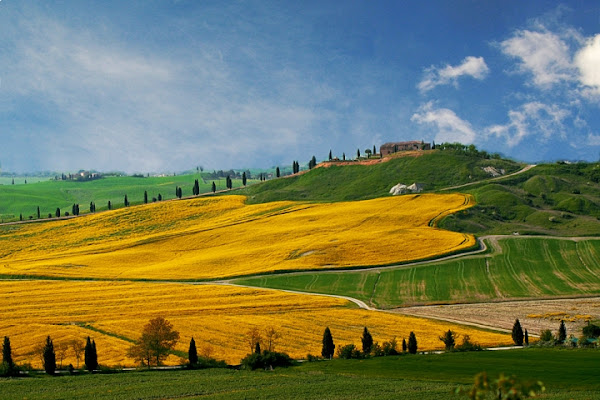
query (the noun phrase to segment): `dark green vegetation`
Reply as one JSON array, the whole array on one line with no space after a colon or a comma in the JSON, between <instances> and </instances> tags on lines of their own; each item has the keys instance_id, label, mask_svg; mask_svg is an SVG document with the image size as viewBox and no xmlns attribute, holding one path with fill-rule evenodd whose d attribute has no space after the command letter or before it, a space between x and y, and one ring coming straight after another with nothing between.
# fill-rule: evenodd
<instances>
[{"instance_id":1,"label":"dark green vegetation","mask_svg":"<svg viewBox=\"0 0 600 400\"><path fill-rule=\"evenodd\" d=\"M459 385L471 385L475 374L485 370L490 377L497 377L500 373L513 374L522 379L542 380L546 387L545 399L595 399L600 390L598 350L525 349L497 352L450 353L437 355L406 355L357 360L337 360L306 363L298 367L261 372L227 370L223 369L136 372L116 374L51 377L41 376L28 378L0 380L0 399L26 398L43 400L60 399L105 399L176 398L196 399L205 398L227 399L260 398L350 399L355 398L399 399L461 399L451 392Z\"/></svg>"},{"instance_id":2,"label":"dark green vegetation","mask_svg":"<svg viewBox=\"0 0 600 400\"><path fill-rule=\"evenodd\" d=\"M600 235L600 163L579 163L577 164L544 164L518 175L490 183L480 184L459 189L462 192L474 194L477 206L446 218L439 226L446 229L477 234L488 234L509 233L576 236L581 235Z\"/></svg>"},{"instance_id":3,"label":"dark green vegetation","mask_svg":"<svg viewBox=\"0 0 600 400\"><path fill-rule=\"evenodd\" d=\"M19 215L23 214L23 219L37 219L37 207L39 207L42 218L47 217L49 213L55 214L57 208L71 213L73 204L80 204L82 213L88 212L90 203L94 201L97 211L107 210L109 200L112 204L112 209L123 207L124 198L126 194L131 205L143 204L145 191L150 201L161 198L164 200L176 198L176 188L181 186L183 196L192 196L195 180L199 180L198 193L207 193L212 191L212 179L203 180L197 175L191 175L171 176L161 177L110 176L95 180L82 182L76 181L47 180L43 182L13 185L0 185L0 216L1 222L14 221L19 219ZM215 181L217 191L226 189L225 179ZM232 187L240 187L243 183L238 179L234 179ZM248 180L248 184L256 182Z\"/></svg>"},{"instance_id":4,"label":"dark green vegetation","mask_svg":"<svg viewBox=\"0 0 600 400\"><path fill-rule=\"evenodd\" d=\"M402 157L394 158L389 161L372 165L356 165L332 166L325 168L314 168L308 173L283 179L271 180L261 185L250 187L238 193L247 195L249 203L259 203L282 200L335 201L347 201L369 199L389 195L390 188L400 182L407 184L415 182L424 183L427 191L432 191L450 186L486 179L491 176L482 168L490 166L512 172L519 170L523 165L508 160L488 159L453 151L430 151L418 157Z\"/></svg>"},{"instance_id":5,"label":"dark green vegetation","mask_svg":"<svg viewBox=\"0 0 600 400\"><path fill-rule=\"evenodd\" d=\"M483 302L504 299L547 298L562 296L596 295L600 293L600 240L589 239L580 241L530 237L515 238L509 237L498 241L501 250L486 254L418 265L378 270L287 274L241 279L234 281L244 285L351 296L381 308L390 308L407 305L463 302Z\"/></svg>"}]
</instances>

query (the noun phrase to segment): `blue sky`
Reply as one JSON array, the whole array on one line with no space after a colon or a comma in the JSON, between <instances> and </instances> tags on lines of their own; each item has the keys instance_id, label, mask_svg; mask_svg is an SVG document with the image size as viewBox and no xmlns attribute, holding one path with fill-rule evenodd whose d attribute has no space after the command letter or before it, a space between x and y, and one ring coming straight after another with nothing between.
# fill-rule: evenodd
<instances>
[{"instance_id":1,"label":"blue sky","mask_svg":"<svg viewBox=\"0 0 600 400\"><path fill-rule=\"evenodd\" d=\"M173 1L54 1L0 0L0 162L4 171L68 171L88 169L140 172L179 171L201 165L208 169L284 166L296 159L306 163L312 155L324 160L328 153L352 155L389 141L420 140L440 142L458 141L524 161L567 159L597 161L600 156L600 1L546 2L542 1L256 1L177 0Z\"/></svg>"}]
</instances>

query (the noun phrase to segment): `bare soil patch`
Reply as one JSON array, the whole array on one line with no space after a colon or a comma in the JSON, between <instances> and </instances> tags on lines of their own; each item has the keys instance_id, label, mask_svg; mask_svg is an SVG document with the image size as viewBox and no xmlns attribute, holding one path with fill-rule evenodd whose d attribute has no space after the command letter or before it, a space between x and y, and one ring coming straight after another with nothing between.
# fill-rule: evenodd
<instances>
[{"instance_id":1,"label":"bare soil patch","mask_svg":"<svg viewBox=\"0 0 600 400\"><path fill-rule=\"evenodd\" d=\"M467 324L474 324L494 329L511 330L516 318L520 320L523 327L529 331L530 335L538 335L542 330L549 329L555 334L558 329L561 320L564 320L567 328L567 333L580 336L582 328L588 320L600 320L600 297L589 298L540 300L522 301L512 301L488 303L426 306L407 307L396 309L398 313L444 320L462 321Z\"/></svg>"}]
</instances>

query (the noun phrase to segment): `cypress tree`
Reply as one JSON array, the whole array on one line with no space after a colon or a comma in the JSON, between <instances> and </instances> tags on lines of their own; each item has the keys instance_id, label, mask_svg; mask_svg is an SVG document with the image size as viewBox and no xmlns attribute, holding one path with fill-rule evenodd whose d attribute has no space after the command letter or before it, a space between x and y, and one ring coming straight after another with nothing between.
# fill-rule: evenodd
<instances>
[{"instance_id":1,"label":"cypress tree","mask_svg":"<svg viewBox=\"0 0 600 400\"><path fill-rule=\"evenodd\" d=\"M360 149L357 149L357 159L359 159L361 154L360 151Z\"/></svg>"},{"instance_id":2,"label":"cypress tree","mask_svg":"<svg viewBox=\"0 0 600 400\"><path fill-rule=\"evenodd\" d=\"M332 335L329 328L327 326L324 331L322 342L322 351L321 353L324 358L328 358L330 359L334 356L335 345L333 341Z\"/></svg>"},{"instance_id":3,"label":"cypress tree","mask_svg":"<svg viewBox=\"0 0 600 400\"><path fill-rule=\"evenodd\" d=\"M22 213L20 213L20 215L19 220L22 221L23 221Z\"/></svg>"},{"instance_id":4,"label":"cypress tree","mask_svg":"<svg viewBox=\"0 0 600 400\"><path fill-rule=\"evenodd\" d=\"M194 365L198 363L198 356L195 341L193 337L192 336L190 343L188 353L188 357L190 365Z\"/></svg>"},{"instance_id":5,"label":"cypress tree","mask_svg":"<svg viewBox=\"0 0 600 400\"><path fill-rule=\"evenodd\" d=\"M127 207L129 206L129 203L127 195L125 195L124 198L124 206Z\"/></svg>"},{"instance_id":6,"label":"cypress tree","mask_svg":"<svg viewBox=\"0 0 600 400\"><path fill-rule=\"evenodd\" d=\"M61 213L60 208L57 208L55 214L55 215L57 218L61 216Z\"/></svg>"},{"instance_id":7,"label":"cypress tree","mask_svg":"<svg viewBox=\"0 0 600 400\"><path fill-rule=\"evenodd\" d=\"M523 345L524 335L521 325L518 319L516 319L512 329L512 338L516 346L521 346Z\"/></svg>"},{"instance_id":8,"label":"cypress tree","mask_svg":"<svg viewBox=\"0 0 600 400\"><path fill-rule=\"evenodd\" d=\"M407 352L407 343L405 338L403 338L402 345L402 350L403 352Z\"/></svg>"},{"instance_id":9,"label":"cypress tree","mask_svg":"<svg viewBox=\"0 0 600 400\"><path fill-rule=\"evenodd\" d=\"M46 373L50 375L54 375L56 368L56 358L53 343L50 337L48 335L43 351L44 369Z\"/></svg>"},{"instance_id":10,"label":"cypress tree","mask_svg":"<svg viewBox=\"0 0 600 400\"><path fill-rule=\"evenodd\" d=\"M9 374L11 372L14 366L14 363L12 357L12 352L9 337L5 335L2 350L2 362L7 365Z\"/></svg>"},{"instance_id":11,"label":"cypress tree","mask_svg":"<svg viewBox=\"0 0 600 400\"><path fill-rule=\"evenodd\" d=\"M144 191L144 204L147 204L148 202L148 196L147 191Z\"/></svg>"},{"instance_id":12,"label":"cypress tree","mask_svg":"<svg viewBox=\"0 0 600 400\"><path fill-rule=\"evenodd\" d=\"M373 147L372 154L375 155L377 154L376 150L376 146L374 144Z\"/></svg>"},{"instance_id":13,"label":"cypress tree","mask_svg":"<svg viewBox=\"0 0 600 400\"><path fill-rule=\"evenodd\" d=\"M557 339L560 344L564 343L567 337L567 333L566 328L564 321L565 320L561 320L560 327L559 325L558 335Z\"/></svg>"},{"instance_id":14,"label":"cypress tree","mask_svg":"<svg viewBox=\"0 0 600 400\"><path fill-rule=\"evenodd\" d=\"M343 153L343 161L347 160L346 159L345 153Z\"/></svg>"},{"instance_id":15,"label":"cypress tree","mask_svg":"<svg viewBox=\"0 0 600 400\"><path fill-rule=\"evenodd\" d=\"M331 161L333 157L332 156L332 152L330 149L328 157L329 161Z\"/></svg>"},{"instance_id":16,"label":"cypress tree","mask_svg":"<svg viewBox=\"0 0 600 400\"><path fill-rule=\"evenodd\" d=\"M280 169L278 166L276 169L276 177L279 178L280 176Z\"/></svg>"},{"instance_id":17,"label":"cypress tree","mask_svg":"<svg viewBox=\"0 0 600 400\"><path fill-rule=\"evenodd\" d=\"M257 341L255 347L254 353L257 354L261 354L261 351L260 342Z\"/></svg>"},{"instance_id":18,"label":"cypress tree","mask_svg":"<svg viewBox=\"0 0 600 400\"><path fill-rule=\"evenodd\" d=\"M415 336L414 332L411 331L409 335L408 345L408 352L411 354L416 354L418 349L416 336Z\"/></svg>"},{"instance_id":19,"label":"cypress tree","mask_svg":"<svg viewBox=\"0 0 600 400\"><path fill-rule=\"evenodd\" d=\"M524 343L527 347L529 344L529 338L527 329L525 329L524 339Z\"/></svg>"},{"instance_id":20,"label":"cypress tree","mask_svg":"<svg viewBox=\"0 0 600 400\"><path fill-rule=\"evenodd\" d=\"M41 216L40 212L40 209L38 205L37 210L37 217L39 220Z\"/></svg>"},{"instance_id":21,"label":"cypress tree","mask_svg":"<svg viewBox=\"0 0 600 400\"><path fill-rule=\"evenodd\" d=\"M159 192L158 197L158 201L162 201L162 196Z\"/></svg>"},{"instance_id":22,"label":"cypress tree","mask_svg":"<svg viewBox=\"0 0 600 400\"><path fill-rule=\"evenodd\" d=\"M212 192L215 193L216 193L216 185L214 181L212 183Z\"/></svg>"},{"instance_id":23,"label":"cypress tree","mask_svg":"<svg viewBox=\"0 0 600 400\"><path fill-rule=\"evenodd\" d=\"M368 354L370 354L372 347L373 343L373 339L372 336L368 330L365 326L363 332L361 339L362 343L362 347L363 353Z\"/></svg>"},{"instance_id":24,"label":"cypress tree","mask_svg":"<svg viewBox=\"0 0 600 400\"><path fill-rule=\"evenodd\" d=\"M110 202L109 200L107 206L108 210L111 210L112 208L111 200Z\"/></svg>"},{"instance_id":25,"label":"cypress tree","mask_svg":"<svg viewBox=\"0 0 600 400\"><path fill-rule=\"evenodd\" d=\"M84 350L84 360L85 366L88 371L92 371L96 369L98 365L97 362L97 356L95 344L95 341L92 341L88 335L86 342Z\"/></svg>"},{"instance_id":26,"label":"cypress tree","mask_svg":"<svg viewBox=\"0 0 600 400\"><path fill-rule=\"evenodd\" d=\"M244 171L242 177L242 182L244 186L246 186L247 180L246 174Z\"/></svg>"}]
</instances>

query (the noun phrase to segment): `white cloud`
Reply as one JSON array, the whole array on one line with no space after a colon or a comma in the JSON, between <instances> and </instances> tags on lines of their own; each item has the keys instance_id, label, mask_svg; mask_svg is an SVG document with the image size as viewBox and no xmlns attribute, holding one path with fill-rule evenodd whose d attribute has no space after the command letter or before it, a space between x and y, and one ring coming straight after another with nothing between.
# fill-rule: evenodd
<instances>
[{"instance_id":1,"label":"white cloud","mask_svg":"<svg viewBox=\"0 0 600 400\"><path fill-rule=\"evenodd\" d=\"M569 47L566 41L558 35L544 29L541 31L531 31L527 30L517 31L513 37L500 43L500 47L504 53L520 60L519 70L524 73L531 73L533 76L533 84L539 87L548 88L555 83L574 80L574 74Z\"/></svg>"},{"instance_id":2,"label":"white cloud","mask_svg":"<svg viewBox=\"0 0 600 400\"><path fill-rule=\"evenodd\" d=\"M457 116L452 110L444 108L435 109L432 102L429 102L420 107L418 111L410 119L418 124L431 125L436 129L435 139L438 143L447 142L459 142L465 144L470 144L474 142L476 138L476 134L470 123Z\"/></svg>"},{"instance_id":3,"label":"white cloud","mask_svg":"<svg viewBox=\"0 0 600 400\"><path fill-rule=\"evenodd\" d=\"M588 145L593 146L600 146L600 135L595 135L591 133L588 136Z\"/></svg>"},{"instance_id":4,"label":"white cloud","mask_svg":"<svg viewBox=\"0 0 600 400\"><path fill-rule=\"evenodd\" d=\"M510 122L504 125L493 125L485 129L486 134L504 138L509 147L513 147L517 145L525 138L529 136L541 136L542 140L546 140L557 135L562 138L566 137L563 120L570 115L569 111L561 108L556 105L548 105L537 102L531 102L525 104L516 110L510 110L508 114Z\"/></svg>"},{"instance_id":5,"label":"white cloud","mask_svg":"<svg viewBox=\"0 0 600 400\"><path fill-rule=\"evenodd\" d=\"M455 66L447 65L443 68L439 68L432 67L426 70L424 79L417 85L420 91L425 92L430 90L439 85L451 84L458 85L458 78L465 76L470 76L476 79L481 80L485 78L489 72L489 69L482 57L467 56L460 65Z\"/></svg>"},{"instance_id":6,"label":"white cloud","mask_svg":"<svg viewBox=\"0 0 600 400\"><path fill-rule=\"evenodd\" d=\"M575 64L579 70L580 82L584 85L591 88L595 93L600 93L600 33L594 37L587 40L585 46L579 51L577 53L574 60Z\"/></svg>"}]
</instances>

